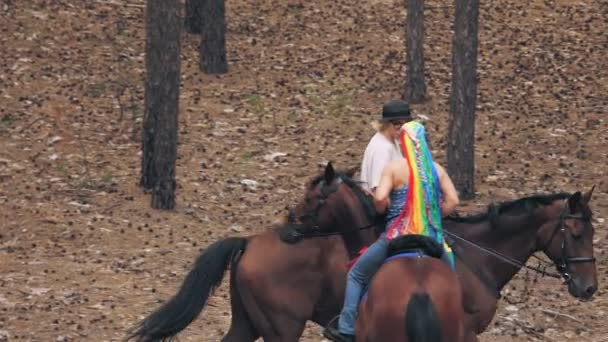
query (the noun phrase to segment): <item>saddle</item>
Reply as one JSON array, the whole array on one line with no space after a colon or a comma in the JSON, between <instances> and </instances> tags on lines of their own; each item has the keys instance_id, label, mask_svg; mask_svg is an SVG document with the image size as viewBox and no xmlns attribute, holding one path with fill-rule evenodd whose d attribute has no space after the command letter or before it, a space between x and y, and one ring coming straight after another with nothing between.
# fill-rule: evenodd
<instances>
[{"instance_id":1,"label":"saddle","mask_svg":"<svg viewBox=\"0 0 608 342\"><path fill-rule=\"evenodd\" d=\"M384 263L385 262L398 258L421 257L429 257L441 259L445 250L442 245L438 243L432 238L422 235L409 234L409 235L400 236L390 241ZM371 283L371 279L364 289L363 295L360 299L362 302L367 296L367 287ZM348 263L347 267L349 270L359 257L357 257ZM365 248L360 251L360 255L365 252L366 248Z\"/></svg>"},{"instance_id":2,"label":"saddle","mask_svg":"<svg viewBox=\"0 0 608 342\"><path fill-rule=\"evenodd\" d=\"M407 235L401 236L391 240L388 247L387 258L401 254L416 253L427 256L440 259L444 252L443 246L438 243L432 238L422 235L407 234Z\"/></svg>"}]
</instances>

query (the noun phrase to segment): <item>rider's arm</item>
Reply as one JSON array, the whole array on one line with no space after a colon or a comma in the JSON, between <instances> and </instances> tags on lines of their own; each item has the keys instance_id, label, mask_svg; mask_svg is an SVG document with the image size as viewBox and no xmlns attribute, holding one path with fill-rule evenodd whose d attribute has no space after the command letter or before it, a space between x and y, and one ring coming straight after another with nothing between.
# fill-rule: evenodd
<instances>
[{"instance_id":1,"label":"rider's arm","mask_svg":"<svg viewBox=\"0 0 608 342\"><path fill-rule=\"evenodd\" d=\"M389 194L393 187L393 170L392 163L388 163L384 168L382 174L378 187L375 189L374 196L375 199L374 202L378 213L383 214L387 210L389 203Z\"/></svg>"},{"instance_id":2,"label":"rider's arm","mask_svg":"<svg viewBox=\"0 0 608 342\"><path fill-rule=\"evenodd\" d=\"M438 174L443 200L441 204L441 211L443 217L447 216L453 212L455 208L459 205L459 201L458 194L452 181L447 173L441 165L435 163Z\"/></svg>"},{"instance_id":3,"label":"rider's arm","mask_svg":"<svg viewBox=\"0 0 608 342\"><path fill-rule=\"evenodd\" d=\"M389 164L391 160L391 156L388 150L380 150L375 153L370 169L369 180L369 186L373 194L375 192L381 181L382 177L385 167Z\"/></svg>"}]
</instances>

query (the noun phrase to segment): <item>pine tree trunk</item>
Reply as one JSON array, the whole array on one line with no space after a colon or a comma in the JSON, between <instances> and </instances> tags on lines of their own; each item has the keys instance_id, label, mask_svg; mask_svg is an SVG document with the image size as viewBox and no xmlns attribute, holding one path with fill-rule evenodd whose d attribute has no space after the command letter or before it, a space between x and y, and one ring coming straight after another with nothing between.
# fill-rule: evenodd
<instances>
[{"instance_id":1,"label":"pine tree trunk","mask_svg":"<svg viewBox=\"0 0 608 342\"><path fill-rule=\"evenodd\" d=\"M424 72L424 54L423 50L424 36L424 0L406 0L407 17L406 52L407 66L407 70L405 92L405 99L411 103L420 103L426 100L426 88Z\"/></svg>"},{"instance_id":2,"label":"pine tree trunk","mask_svg":"<svg viewBox=\"0 0 608 342\"><path fill-rule=\"evenodd\" d=\"M452 59L452 81L450 99L450 108L451 116L447 148L447 154L448 160L447 169L462 199L472 199L475 193L474 184L475 169L474 164L475 118L477 87L476 68L477 64L478 32L479 0L455 0L455 17Z\"/></svg>"},{"instance_id":3,"label":"pine tree trunk","mask_svg":"<svg viewBox=\"0 0 608 342\"><path fill-rule=\"evenodd\" d=\"M142 150L142 174L140 184L145 190L152 191L152 208L173 209L175 205L175 170L177 143L177 121L179 98L180 74L180 35L181 23L179 2L175 0L147 0L146 7L146 36L145 59L146 68L144 124Z\"/></svg>"},{"instance_id":4,"label":"pine tree trunk","mask_svg":"<svg viewBox=\"0 0 608 342\"><path fill-rule=\"evenodd\" d=\"M225 33L226 29L225 18L225 4L224 0L203 0L202 11L204 18L202 28L202 32L200 50L200 69L207 74L222 74L228 71L225 42Z\"/></svg>"},{"instance_id":5,"label":"pine tree trunk","mask_svg":"<svg viewBox=\"0 0 608 342\"><path fill-rule=\"evenodd\" d=\"M184 25L187 32L194 34L200 34L202 31L202 2L206 0L186 0L185 20Z\"/></svg>"}]
</instances>

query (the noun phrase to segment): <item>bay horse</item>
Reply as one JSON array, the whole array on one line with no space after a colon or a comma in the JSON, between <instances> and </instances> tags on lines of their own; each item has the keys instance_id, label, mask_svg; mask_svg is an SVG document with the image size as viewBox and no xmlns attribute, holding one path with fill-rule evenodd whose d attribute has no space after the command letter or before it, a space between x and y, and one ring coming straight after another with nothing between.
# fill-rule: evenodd
<instances>
[{"instance_id":1,"label":"bay horse","mask_svg":"<svg viewBox=\"0 0 608 342\"><path fill-rule=\"evenodd\" d=\"M470 342L478 341L477 336L486 329L495 314L501 291L522 267L546 273L526 265L527 260L537 252L542 252L552 260L559 274L549 274L554 278L563 278L570 294L574 297L588 301L598 289L597 273L593 248L594 228L592 222L592 211L589 206L594 187L589 191L583 195L581 192L531 196L498 205L490 205L487 212L467 217L452 217L444 221L444 227L447 237L453 240L452 246L456 259L456 268L463 291L463 302L465 313L465 341Z\"/></svg>"},{"instance_id":2,"label":"bay horse","mask_svg":"<svg viewBox=\"0 0 608 342\"><path fill-rule=\"evenodd\" d=\"M334 316L342 301L347 262L356 256L360 249L372 243L377 237L375 224L378 220L372 198L351 179L352 174L336 172L330 162L322 174L312 179L306 190L305 197L291 212L287 223L272 230L249 237L230 237L211 244L198 258L176 295L137 325L126 338L138 341L161 341L168 340L185 328L200 314L214 290L221 282L225 271L231 265L230 286L232 317L231 327L222 341L241 342L254 341L261 336L266 341L297 341L303 332L307 320L314 319L319 322L327 322ZM332 230L339 233L325 233Z\"/></svg>"},{"instance_id":3,"label":"bay horse","mask_svg":"<svg viewBox=\"0 0 608 342\"><path fill-rule=\"evenodd\" d=\"M457 277L436 259L402 258L389 257L372 279L369 292L360 305L360 315L357 320L356 341L478 341L477 336L488 326L496 311L500 291L525 263L535 252L542 251L554 262L559 273L555 277L563 277L571 295L583 299L589 299L596 291L598 286L593 248L593 235L592 214L589 203L594 188L587 193L542 195L527 197L497 206L490 206L488 213L462 218L451 218L445 221L446 235L453 239L452 245L457 259ZM466 316L463 326L463 312Z\"/></svg>"},{"instance_id":4,"label":"bay horse","mask_svg":"<svg viewBox=\"0 0 608 342\"><path fill-rule=\"evenodd\" d=\"M405 235L392 240L389 245L386 261L372 278L368 292L361 301L356 326L356 341L409 342L462 342L464 337L464 315L461 286L457 275L445 261L440 259L444 252L443 247L429 237L418 235Z\"/></svg>"},{"instance_id":5,"label":"bay horse","mask_svg":"<svg viewBox=\"0 0 608 342\"><path fill-rule=\"evenodd\" d=\"M302 334L306 321L311 320L323 326L339 313L343 300L347 264L363 246L371 244L378 237L378 229L367 229L378 223L371 199L346 175L336 174L329 163L323 175L315 178L307 189L305 201L295 209L290 222L276 229L250 237L232 237L212 243L198 258L176 295L137 325L127 338L142 341L169 340L185 328L199 315L213 291L220 283L227 268L231 266L230 286L232 317L230 329L221 341L254 341L261 336L267 341L297 341ZM593 264L593 230L589 205L591 191L583 196L579 193L529 197L492 207L485 213L470 217L449 219L443 223L448 232L452 231L457 259L457 271L462 285L466 341L476 341L476 334L483 332L493 318L501 289L524 265L527 259L537 251L544 250L556 263L561 273L567 276L570 293L576 297L590 298L597 288L596 268ZM559 204L568 199L570 213L560 215ZM501 252L504 259L497 258L490 250Z\"/></svg>"}]
</instances>

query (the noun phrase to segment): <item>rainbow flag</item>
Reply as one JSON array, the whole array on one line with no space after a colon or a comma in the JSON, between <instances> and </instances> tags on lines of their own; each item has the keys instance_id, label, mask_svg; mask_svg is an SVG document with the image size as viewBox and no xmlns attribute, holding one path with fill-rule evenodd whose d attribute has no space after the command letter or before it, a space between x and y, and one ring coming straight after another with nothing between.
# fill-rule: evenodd
<instances>
[{"instance_id":1,"label":"rainbow flag","mask_svg":"<svg viewBox=\"0 0 608 342\"><path fill-rule=\"evenodd\" d=\"M412 121L404 125L404 129L400 135L399 141L402 153L408 164L410 173L406 203L398 218L393 223L386 234L389 239L408 234L415 234L428 236L444 246L446 253L448 253L452 268L454 268L454 260L452 250L445 242L443 234L440 202L441 192L438 175L426 139L424 126L418 122Z\"/></svg>"}]
</instances>

